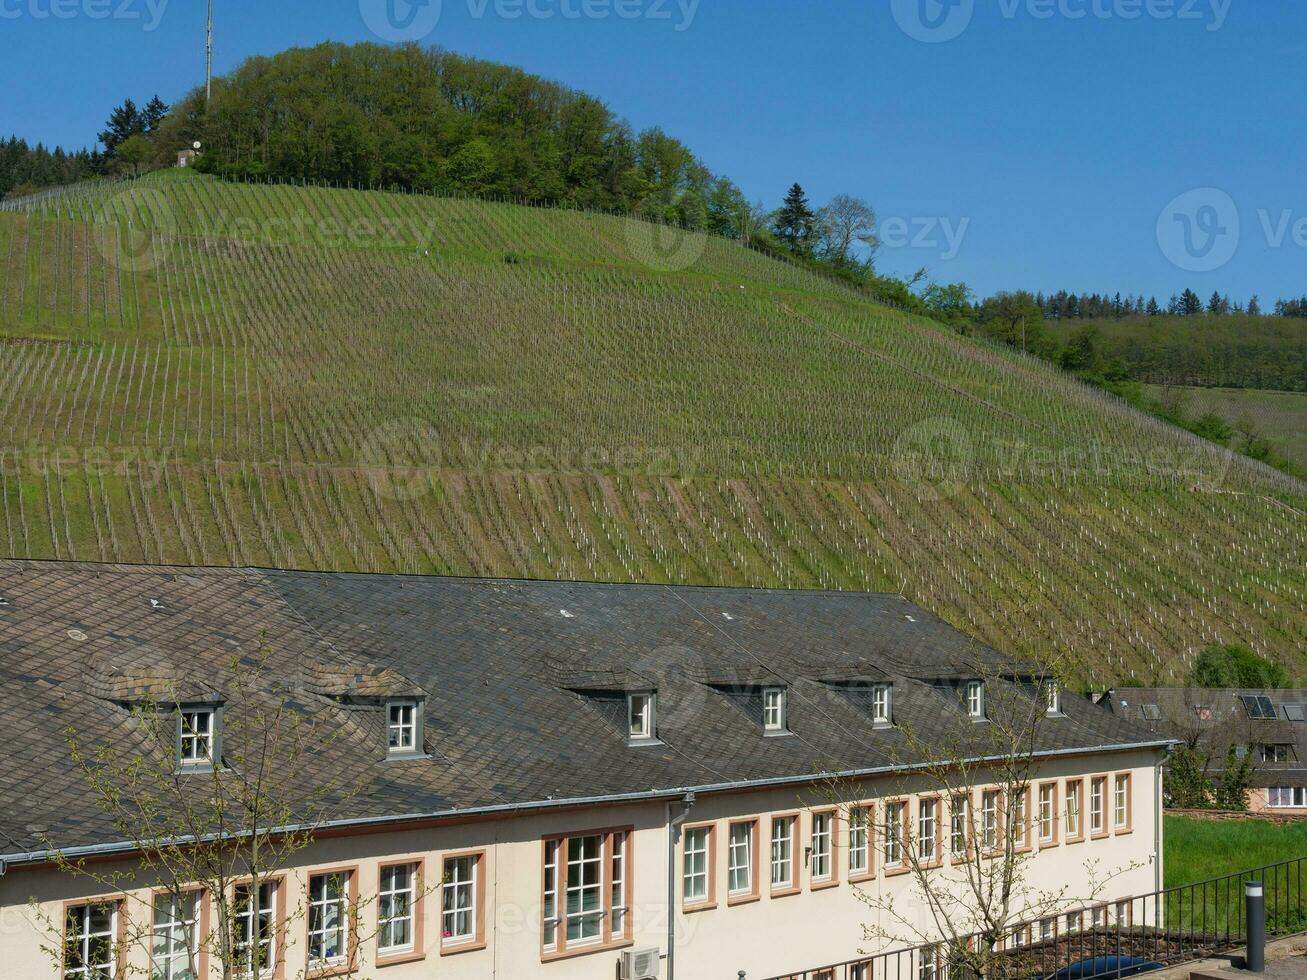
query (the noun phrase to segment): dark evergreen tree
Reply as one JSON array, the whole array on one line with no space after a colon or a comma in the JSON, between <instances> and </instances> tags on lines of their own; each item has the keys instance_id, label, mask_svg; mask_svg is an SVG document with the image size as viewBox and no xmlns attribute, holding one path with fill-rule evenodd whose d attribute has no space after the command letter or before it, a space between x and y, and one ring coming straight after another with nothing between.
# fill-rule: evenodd
<instances>
[{"instance_id":1,"label":"dark evergreen tree","mask_svg":"<svg viewBox=\"0 0 1307 980\"><path fill-rule=\"evenodd\" d=\"M145 134L153 134L170 111L169 105L163 102L156 93L146 106L142 114Z\"/></svg>"},{"instance_id":2,"label":"dark evergreen tree","mask_svg":"<svg viewBox=\"0 0 1307 980\"><path fill-rule=\"evenodd\" d=\"M1179 302L1179 313L1183 316L1195 316L1200 315L1203 311L1203 304L1200 298L1193 290L1186 288L1181 295Z\"/></svg>"},{"instance_id":3,"label":"dark evergreen tree","mask_svg":"<svg viewBox=\"0 0 1307 980\"><path fill-rule=\"evenodd\" d=\"M815 230L815 214L811 209L805 193L800 184L796 182L785 197L782 207L776 214L773 227L778 237L793 254L807 254L811 251L812 241Z\"/></svg>"},{"instance_id":4,"label":"dark evergreen tree","mask_svg":"<svg viewBox=\"0 0 1307 980\"><path fill-rule=\"evenodd\" d=\"M97 136L103 146L106 155L113 158L119 146L132 136L145 134L147 127L146 117L137 107L133 100L129 98L121 105L114 108L106 124L107 128Z\"/></svg>"},{"instance_id":5,"label":"dark evergreen tree","mask_svg":"<svg viewBox=\"0 0 1307 980\"><path fill-rule=\"evenodd\" d=\"M1247 311L1247 316L1261 316L1262 312L1258 297L1255 293L1248 302Z\"/></svg>"},{"instance_id":6,"label":"dark evergreen tree","mask_svg":"<svg viewBox=\"0 0 1307 980\"><path fill-rule=\"evenodd\" d=\"M1163 311L1155 297L1150 297L1146 309L1146 316L1153 317L1161 316Z\"/></svg>"}]
</instances>

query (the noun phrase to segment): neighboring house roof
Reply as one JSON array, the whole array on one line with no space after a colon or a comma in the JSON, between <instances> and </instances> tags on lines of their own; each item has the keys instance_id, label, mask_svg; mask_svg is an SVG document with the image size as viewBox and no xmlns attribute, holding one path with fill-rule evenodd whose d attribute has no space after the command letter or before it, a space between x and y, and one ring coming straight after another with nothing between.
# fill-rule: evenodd
<instances>
[{"instance_id":1,"label":"neighboring house roof","mask_svg":"<svg viewBox=\"0 0 1307 980\"><path fill-rule=\"evenodd\" d=\"M919 739L971 732L959 706L936 685L977 663L1004 664L1002 657L896 595L560 583L229 569L196 569L0 561L0 739L0 834L13 839L8 855L40 850L46 835L64 849L114 844L118 835L87 794L84 775L71 763L63 732L72 725L82 739L129 747L141 743L129 702L174 683L189 699L222 699L234 658L263 658L294 694L295 710L342 731L329 750L280 776L293 791L333 772L357 773L362 789L326 812L332 821L374 822L722 788L740 783L795 781L822 774L891 770L927 760L899 730L874 730L865 707L839 681L894 680L895 717ZM1154 736L1079 697L1064 695L1064 714L1041 727L1037 751L1058 754L1161 743ZM385 762L385 697L425 698L425 760ZM631 749L610 704L613 691L657 688L659 745ZM730 694L779 682L788 685L790 738L768 738ZM254 699L286 698L270 689L250 696Z\"/></svg>"},{"instance_id":2,"label":"neighboring house roof","mask_svg":"<svg viewBox=\"0 0 1307 980\"><path fill-rule=\"evenodd\" d=\"M1216 772L1223 770L1231 745L1256 754L1252 785L1258 787L1307 785L1307 689L1279 689L1128 688L1111 691L1105 700L1115 715L1158 734L1175 737L1184 743L1194 739L1208 749ZM1262 760L1259 750L1264 746L1286 746L1289 758L1283 762Z\"/></svg>"}]
</instances>

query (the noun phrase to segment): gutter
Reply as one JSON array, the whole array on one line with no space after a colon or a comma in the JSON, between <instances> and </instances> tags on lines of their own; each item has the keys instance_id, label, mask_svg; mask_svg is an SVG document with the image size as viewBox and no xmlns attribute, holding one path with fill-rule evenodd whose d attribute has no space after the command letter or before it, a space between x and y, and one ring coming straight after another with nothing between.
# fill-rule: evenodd
<instances>
[{"instance_id":1,"label":"gutter","mask_svg":"<svg viewBox=\"0 0 1307 980\"><path fill-rule=\"evenodd\" d=\"M667 980L674 980L675 972L676 906L675 897L676 883L678 879L676 872L676 846L681 825L687 820L696 802L695 792L690 792L681 800L681 811L674 819L671 815L673 803L667 803L668 832L667 926Z\"/></svg>"},{"instance_id":2,"label":"gutter","mask_svg":"<svg viewBox=\"0 0 1307 980\"><path fill-rule=\"evenodd\" d=\"M896 765L670 788L632 793L546 800L397 815L345 819L282 826L259 831L266 834L320 833L325 831L382 827L397 829L404 824L472 817L511 816L529 812L577 807L682 800L691 796L805 785L820 781L858 779L923 771L939 763L934 761L907 765ZM131 855L140 850L139 843L113 842L62 849L52 849L0 855L0 867L46 863L57 854L69 859ZM1113 752L1168 748L1179 743L1173 739L1159 739L1145 742L1125 743L1084 748L1046 750L1030 755L1035 759L1048 759ZM171 845L213 842L221 838L234 839L246 833L221 835L214 834L162 842ZM991 755L960 760L958 764L972 766L1001 761L1007 756Z\"/></svg>"}]
</instances>

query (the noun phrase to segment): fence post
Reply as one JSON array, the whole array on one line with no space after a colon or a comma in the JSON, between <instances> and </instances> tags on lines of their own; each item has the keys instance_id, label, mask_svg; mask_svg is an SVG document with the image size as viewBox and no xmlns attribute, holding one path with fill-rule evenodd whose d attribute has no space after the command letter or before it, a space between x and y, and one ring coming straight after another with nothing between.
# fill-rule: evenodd
<instances>
[{"instance_id":1,"label":"fence post","mask_svg":"<svg viewBox=\"0 0 1307 980\"><path fill-rule=\"evenodd\" d=\"M1245 883L1247 934L1246 970L1255 973L1263 973L1265 968L1265 932L1266 924L1264 882L1259 880L1250 880Z\"/></svg>"}]
</instances>

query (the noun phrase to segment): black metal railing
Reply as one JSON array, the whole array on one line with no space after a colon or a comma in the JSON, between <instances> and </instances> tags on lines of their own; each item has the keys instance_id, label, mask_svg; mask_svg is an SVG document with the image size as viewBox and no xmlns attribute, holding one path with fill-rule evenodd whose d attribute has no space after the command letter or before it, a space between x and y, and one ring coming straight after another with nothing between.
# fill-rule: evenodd
<instances>
[{"instance_id":1,"label":"black metal railing","mask_svg":"<svg viewBox=\"0 0 1307 980\"><path fill-rule=\"evenodd\" d=\"M1117 980L1161 966L1171 966L1238 949L1246 942L1245 883L1256 879L1265 883L1267 936L1281 936L1307 930L1307 898L1303 888L1307 856L1199 882L1066 910L1014 925L985 958L988 980ZM766 980L973 980L974 958L951 955L947 942L913 947L771 977ZM972 949L986 940L980 935L960 939L963 948Z\"/></svg>"}]
</instances>

